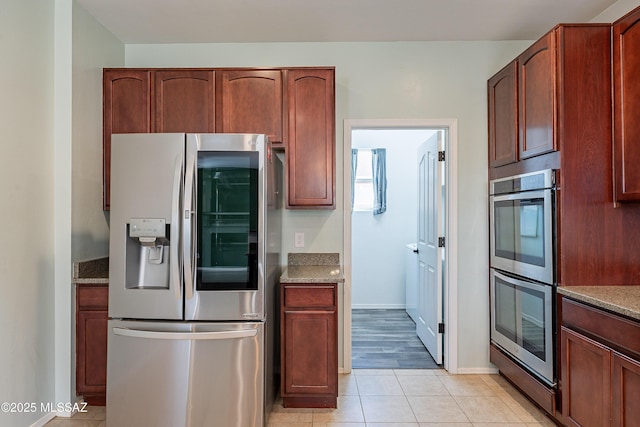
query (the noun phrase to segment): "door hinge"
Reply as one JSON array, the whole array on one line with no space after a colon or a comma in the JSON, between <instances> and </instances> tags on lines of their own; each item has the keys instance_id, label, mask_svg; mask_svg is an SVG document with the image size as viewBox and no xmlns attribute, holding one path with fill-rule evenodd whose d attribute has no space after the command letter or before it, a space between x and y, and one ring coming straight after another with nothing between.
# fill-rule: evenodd
<instances>
[{"instance_id":1,"label":"door hinge","mask_svg":"<svg viewBox=\"0 0 640 427\"><path fill-rule=\"evenodd\" d=\"M439 237L438 240L438 247L442 248L445 247L445 237Z\"/></svg>"},{"instance_id":2,"label":"door hinge","mask_svg":"<svg viewBox=\"0 0 640 427\"><path fill-rule=\"evenodd\" d=\"M444 323L438 323L438 333L444 333L445 331L445 327Z\"/></svg>"},{"instance_id":3,"label":"door hinge","mask_svg":"<svg viewBox=\"0 0 640 427\"><path fill-rule=\"evenodd\" d=\"M445 161L445 151L438 151L438 161Z\"/></svg>"}]
</instances>

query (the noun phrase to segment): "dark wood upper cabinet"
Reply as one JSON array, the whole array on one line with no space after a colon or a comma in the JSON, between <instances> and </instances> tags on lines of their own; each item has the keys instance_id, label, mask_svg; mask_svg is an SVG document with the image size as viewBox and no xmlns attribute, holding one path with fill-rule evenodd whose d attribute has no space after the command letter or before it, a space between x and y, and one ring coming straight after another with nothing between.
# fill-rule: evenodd
<instances>
[{"instance_id":1,"label":"dark wood upper cabinet","mask_svg":"<svg viewBox=\"0 0 640 427\"><path fill-rule=\"evenodd\" d=\"M282 70L224 70L218 72L219 84L219 101L218 105L219 131L226 133L263 133L267 135L274 147L282 147L284 142L283 137L283 95Z\"/></svg>"},{"instance_id":2,"label":"dark wood upper cabinet","mask_svg":"<svg viewBox=\"0 0 640 427\"><path fill-rule=\"evenodd\" d=\"M489 116L489 166L493 168L516 162L518 158L518 109L517 105L518 97L517 61L513 61L488 81Z\"/></svg>"},{"instance_id":3,"label":"dark wood upper cabinet","mask_svg":"<svg viewBox=\"0 0 640 427\"><path fill-rule=\"evenodd\" d=\"M335 209L335 103L334 99L335 85L334 68L328 69L295 69L285 71L288 109L288 141L286 149L287 175L287 208L294 208Z\"/></svg>"},{"instance_id":4,"label":"dark wood upper cabinet","mask_svg":"<svg viewBox=\"0 0 640 427\"><path fill-rule=\"evenodd\" d=\"M191 132L210 133L215 131L215 72L211 70L156 70L154 74L154 132Z\"/></svg>"},{"instance_id":5,"label":"dark wood upper cabinet","mask_svg":"<svg viewBox=\"0 0 640 427\"><path fill-rule=\"evenodd\" d=\"M115 133L145 133L151 131L150 71L146 70L114 69L116 70L105 70L103 74L103 203L103 209L108 210L110 206L110 169L111 135Z\"/></svg>"},{"instance_id":6,"label":"dark wood upper cabinet","mask_svg":"<svg viewBox=\"0 0 640 427\"><path fill-rule=\"evenodd\" d=\"M625 16L615 23L613 27L613 59L614 115L614 161L615 201L640 201L640 145L640 7Z\"/></svg>"},{"instance_id":7,"label":"dark wood upper cabinet","mask_svg":"<svg viewBox=\"0 0 640 427\"><path fill-rule=\"evenodd\" d=\"M556 84L556 31L551 31L522 53L518 58L519 68L519 156L523 159L552 151L556 148L555 140Z\"/></svg>"},{"instance_id":8,"label":"dark wood upper cabinet","mask_svg":"<svg viewBox=\"0 0 640 427\"><path fill-rule=\"evenodd\" d=\"M133 69L120 68L104 70L104 120L103 126L104 192L104 209L109 211L110 173L110 143L112 133L185 132L190 133L259 133L267 135L275 148L286 148L286 182L288 187L287 208L335 209L335 71L334 67L314 68L298 68L256 69Z\"/></svg>"}]
</instances>

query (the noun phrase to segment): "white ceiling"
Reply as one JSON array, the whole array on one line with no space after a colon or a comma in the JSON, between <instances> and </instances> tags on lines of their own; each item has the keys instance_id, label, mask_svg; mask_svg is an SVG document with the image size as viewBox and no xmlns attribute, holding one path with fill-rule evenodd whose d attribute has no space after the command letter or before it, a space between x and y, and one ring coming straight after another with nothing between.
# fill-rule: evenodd
<instances>
[{"instance_id":1,"label":"white ceiling","mask_svg":"<svg viewBox=\"0 0 640 427\"><path fill-rule=\"evenodd\" d=\"M146 43L276 42L393 41L522 40L535 40L558 23L589 22L616 1L614 0L75 0L125 44Z\"/></svg>"}]
</instances>

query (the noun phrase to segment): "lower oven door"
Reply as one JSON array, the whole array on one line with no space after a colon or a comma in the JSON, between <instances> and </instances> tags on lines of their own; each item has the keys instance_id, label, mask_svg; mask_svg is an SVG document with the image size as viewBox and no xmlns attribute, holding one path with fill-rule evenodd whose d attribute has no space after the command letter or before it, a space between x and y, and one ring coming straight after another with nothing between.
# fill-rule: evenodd
<instances>
[{"instance_id":1,"label":"lower oven door","mask_svg":"<svg viewBox=\"0 0 640 427\"><path fill-rule=\"evenodd\" d=\"M508 276L491 268L490 274L491 310L491 340L549 385L555 385L554 358L553 325L554 314L553 307L554 286L526 281Z\"/></svg>"}]
</instances>

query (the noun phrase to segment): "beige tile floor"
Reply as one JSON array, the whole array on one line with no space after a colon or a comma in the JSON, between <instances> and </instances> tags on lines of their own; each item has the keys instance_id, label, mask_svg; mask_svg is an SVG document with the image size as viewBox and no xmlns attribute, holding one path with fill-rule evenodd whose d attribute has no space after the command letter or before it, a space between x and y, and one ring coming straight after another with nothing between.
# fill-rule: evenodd
<instances>
[{"instance_id":1,"label":"beige tile floor","mask_svg":"<svg viewBox=\"0 0 640 427\"><path fill-rule=\"evenodd\" d=\"M283 408L281 402L277 403L270 417L268 427L490 427L527 427L554 426L553 422L502 378L497 375L449 375L445 370L373 370L361 369L347 375L340 375L338 409L299 409ZM106 427L104 407L89 407L88 413L79 413L69 419L57 418L48 423L46 427Z\"/></svg>"},{"instance_id":2,"label":"beige tile floor","mask_svg":"<svg viewBox=\"0 0 640 427\"><path fill-rule=\"evenodd\" d=\"M283 408L281 403L277 404L271 415L268 427L490 427L525 427L555 426L553 422L499 375L451 375L443 370L377 370L359 369L348 375L340 375L338 409L297 409Z\"/></svg>"},{"instance_id":3,"label":"beige tile floor","mask_svg":"<svg viewBox=\"0 0 640 427\"><path fill-rule=\"evenodd\" d=\"M105 407L95 406L87 406L87 412L79 412L70 418L55 418L46 424L45 427L106 427L106 412Z\"/></svg>"}]
</instances>

